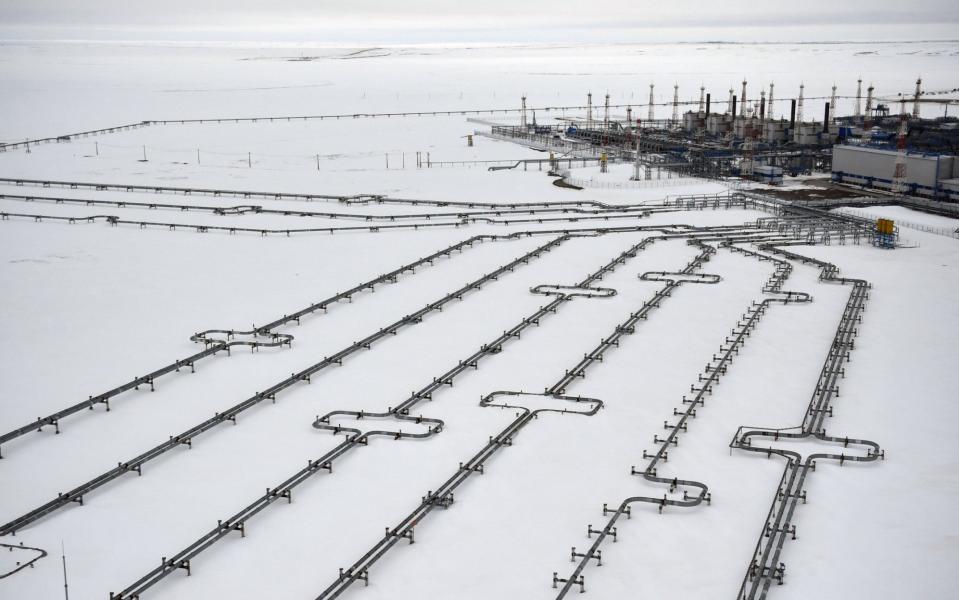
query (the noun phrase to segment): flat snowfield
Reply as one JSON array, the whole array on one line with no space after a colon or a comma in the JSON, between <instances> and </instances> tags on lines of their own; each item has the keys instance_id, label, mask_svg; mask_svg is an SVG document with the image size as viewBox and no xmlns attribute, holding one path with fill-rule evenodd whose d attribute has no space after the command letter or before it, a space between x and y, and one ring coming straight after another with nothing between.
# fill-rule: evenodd
<instances>
[{"instance_id":1,"label":"flat snowfield","mask_svg":"<svg viewBox=\"0 0 959 600\"><path fill-rule=\"evenodd\" d=\"M760 45L713 44L452 48L341 48L31 43L0 44L0 140L9 143L149 121L149 125L0 152L0 599L61 597L65 566L70 598L459 598L664 597L691 598L945 598L955 595L959 554L956 360L959 356L959 239L948 235L959 223L897 207L871 207L864 214L902 221L900 249L880 249L852 231L797 233L761 204L747 202L716 181L667 178L631 183L626 165L564 164L583 190L556 186L541 152L483 135L490 121L515 124L522 93L543 124L576 115L591 88L597 119L607 89L614 104L646 103L652 82L657 103L671 100L674 80L684 101L698 99L700 83L721 99L746 76L790 96L801 80L817 116L834 80L847 97L861 74L887 96L910 90L919 72L929 90L954 86L959 43Z\"/></svg>"}]
</instances>

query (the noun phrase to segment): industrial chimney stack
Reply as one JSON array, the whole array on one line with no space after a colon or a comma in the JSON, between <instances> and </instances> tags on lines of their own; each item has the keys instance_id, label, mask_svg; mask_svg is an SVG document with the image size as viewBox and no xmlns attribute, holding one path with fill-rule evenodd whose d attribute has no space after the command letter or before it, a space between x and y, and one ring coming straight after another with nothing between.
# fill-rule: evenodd
<instances>
[{"instance_id":1,"label":"industrial chimney stack","mask_svg":"<svg viewBox=\"0 0 959 600\"><path fill-rule=\"evenodd\" d=\"M679 120L679 108L678 87L679 87L677 82L674 86L673 111L672 116L672 123L675 127Z\"/></svg>"},{"instance_id":2,"label":"industrial chimney stack","mask_svg":"<svg viewBox=\"0 0 959 600\"><path fill-rule=\"evenodd\" d=\"M654 119L654 84L652 83L649 85L650 89L649 99L648 114L648 119L651 123Z\"/></svg>"},{"instance_id":3,"label":"industrial chimney stack","mask_svg":"<svg viewBox=\"0 0 959 600\"><path fill-rule=\"evenodd\" d=\"M769 93L766 112L767 118L771 121L774 117L773 113L774 91L774 83L770 83Z\"/></svg>"},{"instance_id":4,"label":"industrial chimney stack","mask_svg":"<svg viewBox=\"0 0 959 600\"><path fill-rule=\"evenodd\" d=\"M861 108L862 90L862 80L860 77L857 81L856 101L855 108L855 117L860 117L862 114Z\"/></svg>"},{"instance_id":5,"label":"industrial chimney stack","mask_svg":"<svg viewBox=\"0 0 959 600\"><path fill-rule=\"evenodd\" d=\"M803 121L804 84L801 83L796 106L795 124L793 132L793 140L798 143L800 141Z\"/></svg>"},{"instance_id":6,"label":"industrial chimney stack","mask_svg":"<svg viewBox=\"0 0 959 600\"><path fill-rule=\"evenodd\" d=\"M912 117L915 119L919 119L920 115L920 107L921 85L921 77L917 79L913 105Z\"/></svg>"},{"instance_id":7,"label":"industrial chimney stack","mask_svg":"<svg viewBox=\"0 0 959 600\"><path fill-rule=\"evenodd\" d=\"M746 113L747 95L746 96L747 88L747 81L744 79L742 83L742 93L740 97L740 116L745 117Z\"/></svg>"},{"instance_id":8,"label":"industrial chimney stack","mask_svg":"<svg viewBox=\"0 0 959 600\"><path fill-rule=\"evenodd\" d=\"M592 95L589 91L587 99L587 124L586 126L587 130L592 129Z\"/></svg>"}]
</instances>

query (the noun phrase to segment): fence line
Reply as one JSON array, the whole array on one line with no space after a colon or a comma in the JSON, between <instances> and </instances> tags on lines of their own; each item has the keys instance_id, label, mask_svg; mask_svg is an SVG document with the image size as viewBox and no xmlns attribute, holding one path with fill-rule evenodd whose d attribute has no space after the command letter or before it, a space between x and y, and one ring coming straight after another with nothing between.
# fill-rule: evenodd
<instances>
[{"instance_id":1,"label":"fence line","mask_svg":"<svg viewBox=\"0 0 959 600\"><path fill-rule=\"evenodd\" d=\"M615 181L598 181L590 179L571 177L564 175L564 180L568 183L577 187L607 189L635 189L669 187L708 183L712 183L704 179L692 177L669 177L662 179Z\"/></svg>"},{"instance_id":2,"label":"fence line","mask_svg":"<svg viewBox=\"0 0 959 600\"><path fill-rule=\"evenodd\" d=\"M952 229L945 227L940 227L898 219L892 219L896 226L953 238L959 240L959 221L957 221L957 227ZM836 212L872 219L878 218L876 214L847 208L838 208Z\"/></svg>"}]
</instances>

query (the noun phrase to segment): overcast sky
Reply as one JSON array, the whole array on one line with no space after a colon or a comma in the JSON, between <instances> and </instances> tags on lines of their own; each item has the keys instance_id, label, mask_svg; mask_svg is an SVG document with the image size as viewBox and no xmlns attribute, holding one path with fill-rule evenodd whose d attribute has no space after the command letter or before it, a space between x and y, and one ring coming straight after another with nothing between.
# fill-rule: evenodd
<instances>
[{"instance_id":1,"label":"overcast sky","mask_svg":"<svg viewBox=\"0 0 959 600\"><path fill-rule=\"evenodd\" d=\"M955 0L713 0L706 2L694 0L608 0L604 2L573 2L566 0L177 0L0 0L0 39L201 39L333 42L427 43L434 42L605 42L735 40L878 40L890 37L897 39L959 39L959 1Z\"/></svg>"}]
</instances>

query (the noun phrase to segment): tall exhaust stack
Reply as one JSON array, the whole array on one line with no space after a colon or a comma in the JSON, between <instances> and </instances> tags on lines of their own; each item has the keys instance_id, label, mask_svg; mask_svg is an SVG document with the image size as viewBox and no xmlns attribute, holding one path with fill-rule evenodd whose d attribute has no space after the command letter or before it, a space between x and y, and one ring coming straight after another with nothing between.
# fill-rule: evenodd
<instances>
[{"instance_id":1,"label":"tall exhaust stack","mask_svg":"<svg viewBox=\"0 0 959 600\"><path fill-rule=\"evenodd\" d=\"M800 133L802 128L803 116L804 84L801 83L796 106L796 125L794 129L794 141L798 142L800 138Z\"/></svg>"},{"instance_id":2,"label":"tall exhaust stack","mask_svg":"<svg viewBox=\"0 0 959 600\"><path fill-rule=\"evenodd\" d=\"M674 86L673 111L672 115L672 119L673 125L677 124L679 119L679 111L678 82Z\"/></svg>"},{"instance_id":3,"label":"tall exhaust stack","mask_svg":"<svg viewBox=\"0 0 959 600\"><path fill-rule=\"evenodd\" d=\"M774 90L774 83L771 82L770 85L767 106L766 114L768 119L771 120L774 118L773 112Z\"/></svg>"},{"instance_id":4,"label":"tall exhaust stack","mask_svg":"<svg viewBox=\"0 0 959 600\"><path fill-rule=\"evenodd\" d=\"M648 113L648 120L653 122L654 118L654 84L651 83L649 86L650 88L649 100Z\"/></svg>"},{"instance_id":5,"label":"tall exhaust stack","mask_svg":"<svg viewBox=\"0 0 959 600\"><path fill-rule=\"evenodd\" d=\"M837 102L836 104L837 97L836 95L837 87L835 82L832 87L832 92L829 104L828 105L830 111L832 115L832 122L835 122L835 118ZM825 126L829 127L832 123ZM825 131L829 131L826 128Z\"/></svg>"},{"instance_id":6,"label":"tall exhaust stack","mask_svg":"<svg viewBox=\"0 0 959 600\"><path fill-rule=\"evenodd\" d=\"M527 106L526 101L527 99L525 93L521 99L521 121L520 126L525 129L527 126Z\"/></svg>"},{"instance_id":7,"label":"tall exhaust stack","mask_svg":"<svg viewBox=\"0 0 959 600\"><path fill-rule=\"evenodd\" d=\"M740 116L746 116L747 94L747 81L744 79L742 83L742 93L740 99Z\"/></svg>"},{"instance_id":8,"label":"tall exhaust stack","mask_svg":"<svg viewBox=\"0 0 959 600\"><path fill-rule=\"evenodd\" d=\"M761 138L765 139L766 137L765 119L766 113L766 94L765 90L761 90L760 102L759 109L759 134Z\"/></svg>"},{"instance_id":9,"label":"tall exhaust stack","mask_svg":"<svg viewBox=\"0 0 959 600\"><path fill-rule=\"evenodd\" d=\"M607 91L605 96L604 113L604 117L603 126L604 130L609 130L609 104L610 96Z\"/></svg>"},{"instance_id":10,"label":"tall exhaust stack","mask_svg":"<svg viewBox=\"0 0 959 600\"><path fill-rule=\"evenodd\" d=\"M711 94L707 93L706 95L705 104L705 112L707 117L709 116L711 107Z\"/></svg>"},{"instance_id":11,"label":"tall exhaust stack","mask_svg":"<svg viewBox=\"0 0 959 600\"><path fill-rule=\"evenodd\" d=\"M858 118L862 115L861 107L862 93L862 80L860 77L857 81L856 102L855 107L855 111L854 115Z\"/></svg>"},{"instance_id":12,"label":"tall exhaust stack","mask_svg":"<svg viewBox=\"0 0 959 600\"><path fill-rule=\"evenodd\" d=\"M701 85L700 92L700 97L698 110L699 114L704 112L705 90L704 85Z\"/></svg>"},{"instance_id":13,"label":"tall exhaust stack","mask_svg":"<svg viewBox=\"0 0 959 600\"><path fill-rule=\"evenodd\" d=\"M827 102L825 105L823 125L823 133L830 133L830 112L831 104Z\"/></svg>"},{"instance_id":14,"label":"tall exhaust stack","mask_svg":"<svg viewBox=\"0 0 959 600\"><path fill-rule=\"evenodd\" d=\"M592 95L589 91L587 99L587 129L592 129Z\"/></svg>"},{"instance_id":15,"label":"tall exhaust stack","mask_svg":"<svg viewBox=\"0 0 959 600\"><path fill-rule=\"evenodd\" d=\"M920 115L920 107L921 85L921 77L917 79L913 105L912 117L915 119L919 119Z\"/></svg>"},{"instance_id":16,"label":"tall exhaust stack","mask_svg":"<svg viewBox=\"0 0 959 600\"><path fill-rule=\"evenodd\" d=\"M730 114L735 115L736 109L734 92L733 88L729 88L729 98L727 106L726 114Z\"/></svg>"},{"instance_id":17,"label":"tall exhaust stack","mask_svg":"<svg viewBox=\"0 0 959 600\"><path fill-rule=\"evenodd\" d=\"M791 99L790 123L790 127L791 129L795 128L796 116L796 99Z\"/></svg>"},{"instance_id":18,"label":"tall exhaust stack","mask_svg":"<svg viewBox=\"0 0 959 600\"><path fill-rule=\"evenodd\" d=\"M872 114L873 91L874 89L871 83L867 90L867 94L863 128L863 137L864 141L868 142L871 140Z\"/></svg>"},{"instance_id":19,"label":"tall exhaust stack","mask_svg":"<svg viewBox=\"0 0 959 600\"><path fill-rule=\"evenodd\" d=\"M906 113L903 111L900 116L900 125L897 137L897 155L894 168L892 187L893 192L900 195L904 195L908 192L907 175L906 142L908 132L908 119Z\"/></svg>"},{"instance_id":20,"label":"tall exhaust stack","mask_svg":"<svg viewBox=\"0 0 959 600\"><path fill-rule=\"evenodd\" d=\"M634 173L633 180L640 180L641 178L642 155L641 150L641 142L640 138L641 134L640 120L637 119L636 125L637 125L636 133L635 148L636 151L634 169Z\"/></svg>"}]
</instances>

